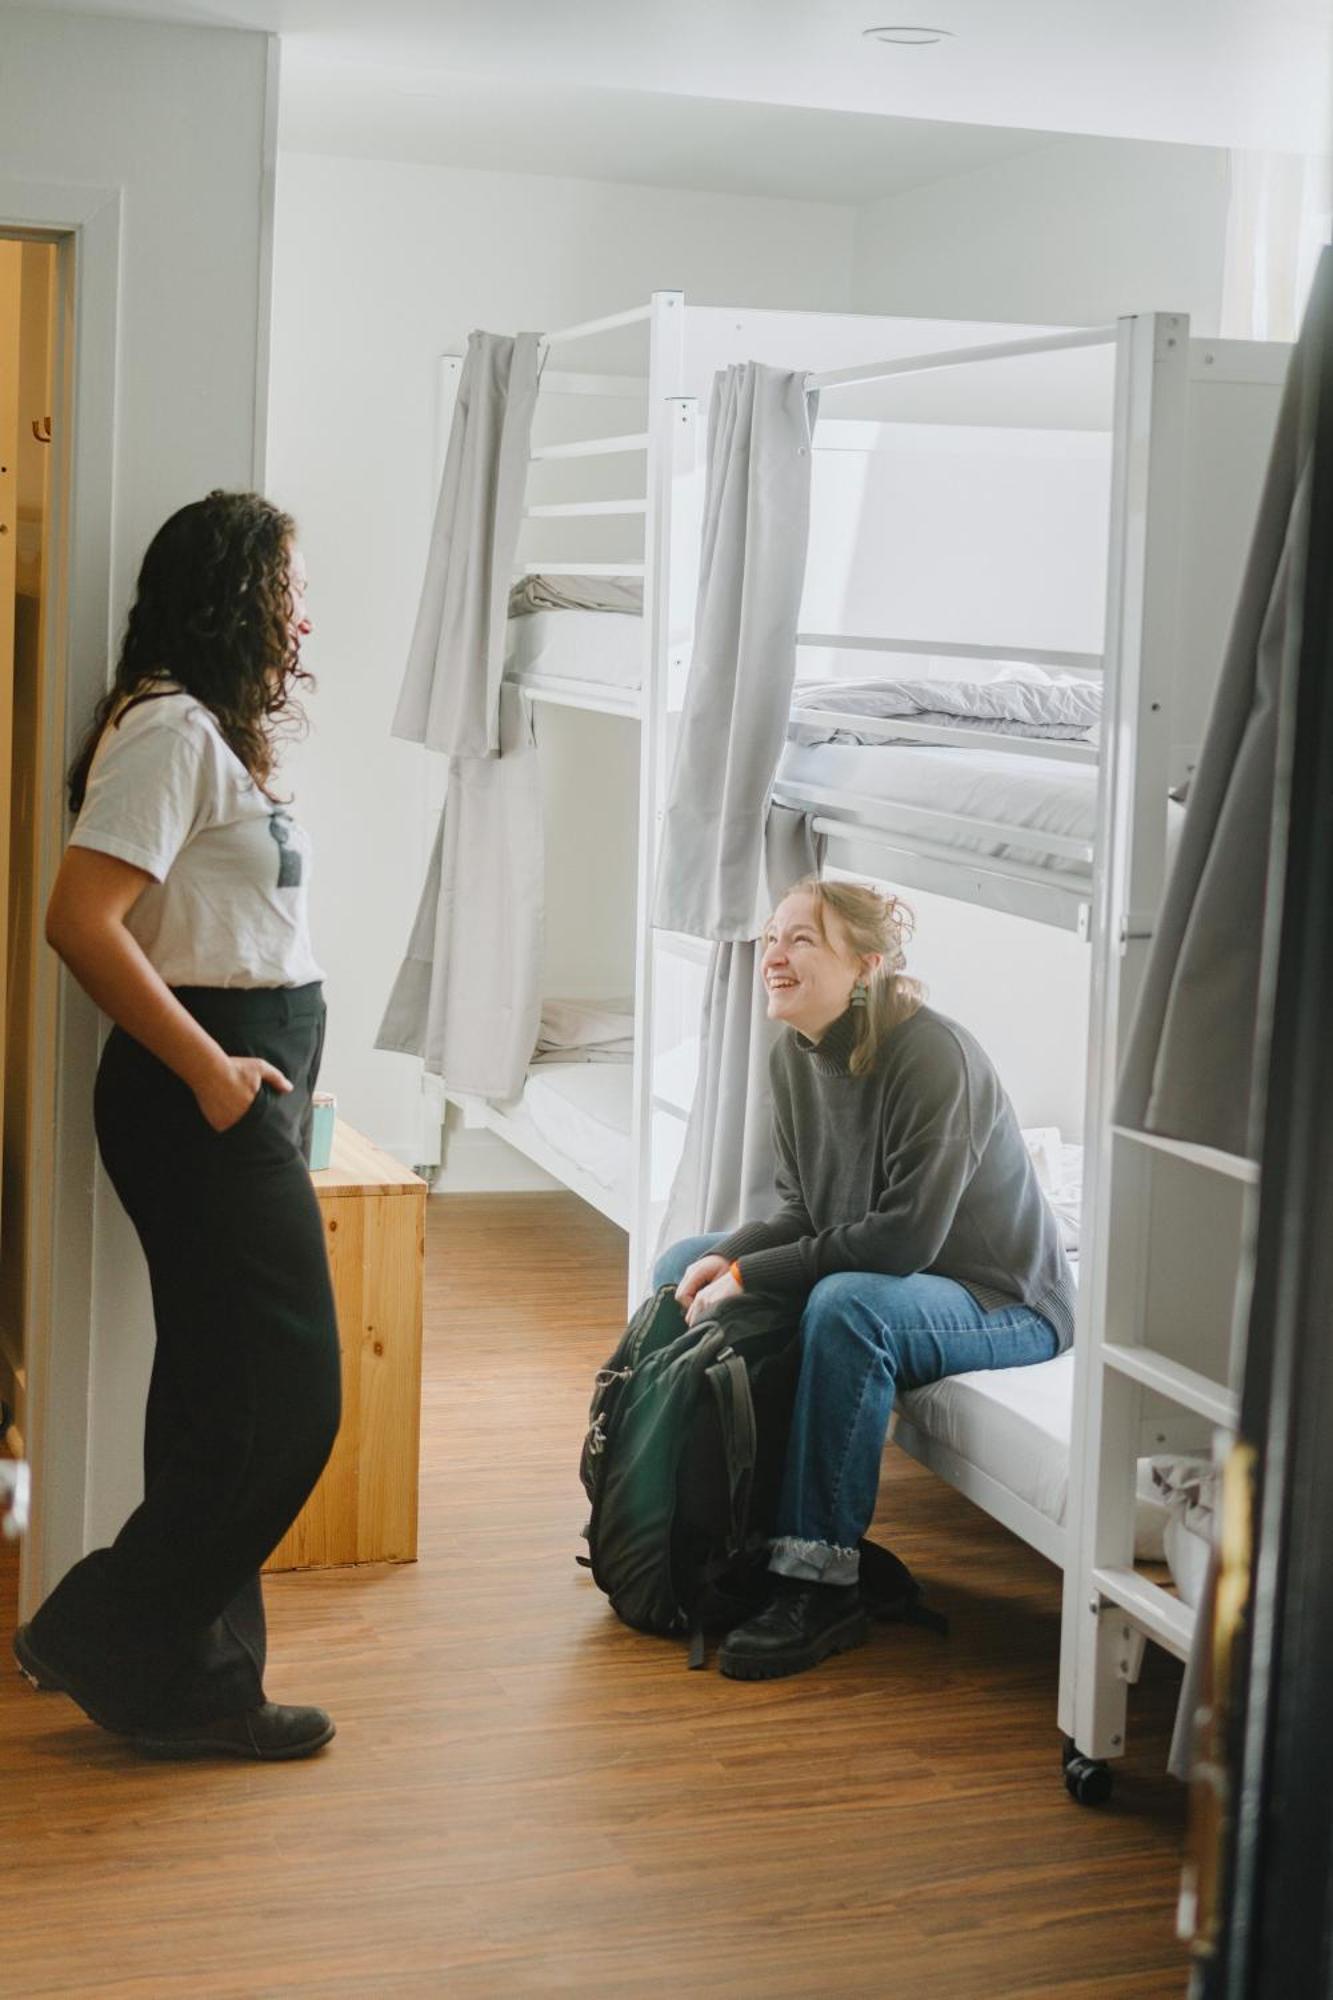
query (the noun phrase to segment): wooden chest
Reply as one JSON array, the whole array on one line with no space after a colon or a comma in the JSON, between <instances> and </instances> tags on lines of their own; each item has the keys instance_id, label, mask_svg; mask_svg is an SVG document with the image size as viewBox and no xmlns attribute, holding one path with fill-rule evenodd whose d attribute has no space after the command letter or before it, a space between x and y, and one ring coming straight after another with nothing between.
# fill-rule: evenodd
<instances>
[{"instance_id":1,"label":"wooden chest","mask_svg":"<svg viewBox=\"0 0 1333 2000\"><path fill-rule=\"evenodd\" d=\"M318 1486L265 1567L272 1570L416 1559L423 1277L426 1184L377 1147L339 1121L330 1166L312 1175L324 1221L340 1332L343 1406L339 1437Z\"/></svg>"}]
</instances>

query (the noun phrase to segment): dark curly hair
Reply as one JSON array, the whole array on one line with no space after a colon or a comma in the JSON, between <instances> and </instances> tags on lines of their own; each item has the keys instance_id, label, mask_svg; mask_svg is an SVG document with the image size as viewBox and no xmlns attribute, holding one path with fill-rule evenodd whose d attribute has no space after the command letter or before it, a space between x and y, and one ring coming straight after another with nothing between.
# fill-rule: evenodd
<instances>
[{"instance_id":1,"label":"dark curly hair","mask_svg":"<svg viewBox=\"0 0 1333 2000\"><path fill-rule=\"evenodd\" d=\"M82 808L95 749L110 718L177 685L210 710L224 738L259 787L267 792L275 762L275 726L281 718L298 725L304 720L293 690L312 678L299 664L299 635L292 633L289 561L296 523L259 494L216 491L170 516L145 553L113 684L99 705L68 776L69 805L75 815Z\"/></svg>"}]
</instances>

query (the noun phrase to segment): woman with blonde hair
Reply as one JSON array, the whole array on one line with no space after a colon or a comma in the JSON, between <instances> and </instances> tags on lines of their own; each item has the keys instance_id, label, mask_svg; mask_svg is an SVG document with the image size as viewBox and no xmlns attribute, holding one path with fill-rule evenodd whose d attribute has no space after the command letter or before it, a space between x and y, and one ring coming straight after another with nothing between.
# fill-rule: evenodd
<instances>
[{"instance_id":1,"label":"woman with blonde hair","mask_svg":"<svg viewBox=\"0 0 1333 2000\"><path fill-rule=\"evenodd\" d=\"M810 878L786 892L767 927L761 964L770 1018L785 1024L770 1058L779 1209L772 1217L675 1245L658 1263L656 1283L673 1283L691 1321L743 1290L776 1295L801 1305L801 1367L771 1562L775 1592L765 1609L730 1633L719 1654L722 1672L741 1678L773 1678L798 1672L865 1640L867 1626L858 1591L859 1544L874 1515L882 1453L895 1394L954 1373L1044 1362L1071 1343L1074 1286L1054 1215L1045 1202L1012 1106L989 1059L969 1031L925 1005L920 987L903 971L911 914L899 900L862 886Z\"/></svg>"}]
</instances>

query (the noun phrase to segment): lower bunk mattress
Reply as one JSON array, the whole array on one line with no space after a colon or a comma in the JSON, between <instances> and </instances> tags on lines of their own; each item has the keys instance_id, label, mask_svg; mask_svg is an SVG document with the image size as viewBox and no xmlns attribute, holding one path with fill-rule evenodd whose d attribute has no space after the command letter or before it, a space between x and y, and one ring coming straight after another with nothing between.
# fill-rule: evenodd
<instances>
[{"instance_id":1,"label":"lower bunk mattress","mask_svg":"<svg viewBox=\"0 0 1333 2000\"><path fill-rule=\"evenodd\" d=\"M1065 1526L1069 1495L1074 1366L1072 1350L1051 1360L1025 1367L961 1373L900 1395L900 1413L926 1445L942 1447L1058 1531ZM1168 1510L1153 1483L1150 1459L1143 1458L1138 1467L1135 1554L1142 1560L1162 1560Z\"/></svg>"},{"instance_id":2,"label":"lower bunk mattress","mask_svg":"<svg viewBox=\"0 0 1333 2000\"><path fill-rule=\"evenodd\" d=\"M518 1105L505 1107L508 1120L525 1120L545 1144L610 1193L629 1188L631 1170L632 1066L629 1062L585 1063L547 1063L531 1071Z\"/></svg>"}]
</instances>

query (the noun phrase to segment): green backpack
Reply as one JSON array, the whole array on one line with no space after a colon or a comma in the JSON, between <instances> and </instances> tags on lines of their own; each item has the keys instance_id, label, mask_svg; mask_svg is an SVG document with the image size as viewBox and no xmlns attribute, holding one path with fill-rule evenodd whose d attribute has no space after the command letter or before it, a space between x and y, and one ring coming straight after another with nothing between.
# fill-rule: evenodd
<instances>
[{"instance_id":1,"label":"green backpack","mask_svg":"<svg viewBox=\"0 0 1333 2000\"><path fill-rule=\"evenodd\" d=\"M690 1665L703 1666L707 1634L726 1631L761 1607L769 1595L768 1545L776 1516L800 1360L799 1306L764 1294L741 1294L689 1328L671 1285L646 1298L596 1380L580 1471L591 1506L584 1563L622 1621L647 1633L692 1635ZM943 1619L922 1607L920 1588L902 1563L883 1547L862 1542L861 1589L871 1615L944 1627Z\"/></svg>"}]
</instances>

